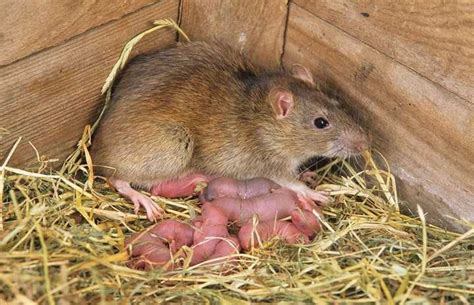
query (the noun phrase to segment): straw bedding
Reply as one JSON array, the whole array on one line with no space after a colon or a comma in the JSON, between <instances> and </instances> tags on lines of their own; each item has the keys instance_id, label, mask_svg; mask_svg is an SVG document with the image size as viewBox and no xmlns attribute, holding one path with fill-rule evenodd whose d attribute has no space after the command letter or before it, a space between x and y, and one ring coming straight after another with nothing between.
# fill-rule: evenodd
<instances>
[{"instance_id":1,"label":"straw bedding","mask_svg":"<svg viewBox=\"0 0 474 305\"><path fill-rule=\"evenodd\" d=\"M7 166L9 157L16 152L14 147L0 169L0 298L0 304L82 304L86 303L155 304L159 302L243 304L249 302L324 303L344 303L469 304L474 302L474 224L465 223L470 229L465 234L452 233L427 224L422 210L418 209L416 218L400 214L395 180L382 156L376 152L374 158L367 153L357 167L344 160L335 160L319 169L320 184L318 188L330 190L336 202L324 210L323 231L309 245L288 245L275 241L264 244L261 248L232 257L232 263L225 266L194 266L168 272L157 270L147 272L126 268L127 253L124 247L124 238L134 232L140 231L151 224L143 214L135 215L131 204L110 189L102 177L94 177L88 149L94 126L86 128L77 148L58 171L49 171L45 160L36 168L24 170ZM199 204L195 199L175 200L152 197L166 211L165 218L188 220L200 213ZM192 249L182 249L189 254Z\"/></svg>"}]
</instances>

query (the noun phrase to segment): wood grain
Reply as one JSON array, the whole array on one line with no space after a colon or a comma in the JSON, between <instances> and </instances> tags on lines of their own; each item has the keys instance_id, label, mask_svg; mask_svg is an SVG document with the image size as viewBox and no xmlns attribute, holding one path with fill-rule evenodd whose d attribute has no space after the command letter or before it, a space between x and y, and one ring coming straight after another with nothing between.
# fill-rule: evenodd
<instances>
[{"instance_id":1,"label":"wood grain","mask_svg":"<svg viewBox=\"0 0 474 305\"><path fill-rule=\"evenodd\" d=\"M64 158L74 147L83 131L84 126L94 120L102 104L101 87L116 60L124 44L135 35L150 27L152 21L161 18L177 18L178 10L178 1L168 0L149 6L115 21L89 31L56 47L48 49L11 64L0 69L0 128L9 129L9 134L0 139L0 159L3 159L17 137L23 136L24 140L11 161L12 165L22 165L35 159L34 151L26 142L31 141L38 149L40 153L52 158ZM175 44L175 30L165 29L153 33L140 42L137 52L148 51Z\"/></svg>"},{"instance_id":2,"label":"wood grain","mask_svg":"<svg viewBox=\"0 0 474 305\"><path fill-rule=\"evenodd\" d=\"M311 0L295 0L294 2L324 20L392 58L396 60L471 102L474 102L474 1L385 1L381 0L367 1L333 0L329 1Z\"/></svg>"},{"instance_id":3,"label":"wood grain","mask_svg":"<svg viewBox=\"0 0 474 305\"><path fill-rule=\"evenodd\" d=\"M107 1L85 0L80 1L74 0L31 0L27 1L9 0L2 0L0 4L0 65L5 65L46 48L57 45L64 41L95 27L120 18L125 15L151 4L156 3L158 0L115 0Z\"/></svg>"},{"instance_id":4,"label":"wood grain","mask_svg":"<svg viewBox=\"0 0 474 305\"><path fill-rule=\"evenodd\" d=\"M393 172L399 179L402 198L407 198L412 209L418 202L428 214L428 218L435 223L460 230L460 226L453 223L446 216L464 217L474 222L474 138L474 105L421 76L414 71L298 6L291 4L283 61L286 66L298 62L309 66L321 84L332 84L351 98L352 106L370 117L367 123L370 130L374 133L375 145L388 159Z\"/></svg>"},{"instance_id":5,"label":"wood grain","mask_svg":"<svg viewBox=\"0 0 474 305\"><path fill-rule=\"evenodd\" d=\"M205 0L182 0L182 27L192 40L215 40L227 43L246 54L252 61L263 66L275 68L280 66L280 61L283 48L283 41L287 12L287 1L283 0L273 1L257 1L251 0L233 1L217 0L213 1Z\"/></svg>"}]
</instances>

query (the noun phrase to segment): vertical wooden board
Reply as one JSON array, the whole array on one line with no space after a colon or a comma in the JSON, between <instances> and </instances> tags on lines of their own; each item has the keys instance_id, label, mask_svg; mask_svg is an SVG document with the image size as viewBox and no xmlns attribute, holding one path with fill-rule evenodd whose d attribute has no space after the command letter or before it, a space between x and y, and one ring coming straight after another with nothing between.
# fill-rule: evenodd
<instances>
[{"instance_id":1,"label":"vertical wooden board","mask_svg":"<svg viewBox=\"0 0 474 305\"><path fill-rule=\"evenodd\" d=\"M217 40L228 44L245 53L255 64L275 68L280 66L280 61L283 48L283 41L287 12L287 1L283 0L274 1L252 0L235 1L215 0L182 0L182 27L192 40Z\"/></svg>"},{"instance_id":2,"label":"vertical wooden board","mask_svg":"<svg viewBox=\"0 0 474 305\"><path fill-rule=\"evenodd\" d=\"M115 21L94 29L67 42L6 66L0 69L0 128L8 129L9 133L0 138L0 160L4 158L15 140L20 136L24 137L22 144L17 150L10 165L23 165L35 159L34 151L26 142L31 141L41 153L49 157L62 159L69 154L79 139L86 124L92 123L102 105L103 99L99 94L105 79L116 61L125 43L138 33L151 27L151 21L161 18L177 18L179 4L173 0L167 0L140 10ZM141 41L136 52L143 52L157 49L175 44L176 32L170 29L164 29L151 34Z\"/></svg>"},{"instance_id":3,"label":"vertical wooden board","mask_svg":"<svg viewBox=\"0 0 474 305\"><path fill-rule=\"evenodd\" d=\"M449 215L474 220L474 181L471 176L474 171L474 116L474 109L473 105L394 60L296 5L291 4L283 61L285 66L298 62L310 67L320 82L335 84L342 92L351 97L352 106L369 115L368 128L374 133L375 145L388 159L394 173L400 180L402 193L412 206L418 203L424 208L432 222L456 229L461 228L445 217Z\"/></svg>"},{"instance_id":4,"label":"vertical wooden board","mask_svg":"<svg viewBox=\"0 0 474 305\"><path fill-rule=\"evenodd\" d=\"M447 89L468 100L474 102L474 1L409 1L360 1L338 0L325 1L315 0L295 0L295 3L317 16L392 58L416 71L425 77L438 83Z\"/></svg>"},{"instance_id":5,"label":"vertical wooden board","mask_svg":"<svg viewBox=\"0 0 474 305\"><path fill-rule=\"evenodd\" d=\"M28 1L4 0L0 2L0 66L5 65L48 47L55 46L68 39L95 27L120 18L143 7L157 2L157 0L119 0L105 1L85 0L81 1L73 0L32 0Z\"/></svg>"}]
</instances>

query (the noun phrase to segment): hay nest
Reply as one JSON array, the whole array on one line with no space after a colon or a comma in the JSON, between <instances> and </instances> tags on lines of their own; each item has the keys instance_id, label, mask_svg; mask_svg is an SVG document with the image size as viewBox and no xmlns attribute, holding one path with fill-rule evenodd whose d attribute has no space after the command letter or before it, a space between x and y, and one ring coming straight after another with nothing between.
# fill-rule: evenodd
<instances>
[{"instance_id":1,"label":"hay nest","mask_svg":"<svg viewBox=\"0 0 474 305\"><path fill-rule=\"evenodd\" d=\"M28 170L9 167L8 161L15 152L16 144L0 169L0 295L0 303L19 304L82 304L87 303L154 304L163 302L244 304L248 302L327 303L423 303L468 304L474 302L474 224L463 223L472 229L463 234L454 233L426 224L422 210L418 208L418 218L400 214L395 180L383 158L378 153L376 163L370 154L365 155L361 171L346 161L337 159L319 169L320 184L318 188L329 189L337 202L324 210L323 231L309 245L287 245L277 241L272 241L251 252L233 256L231 271L224 272L221 266L194 266L167 272L156 270L148 272L130 269L125 265L127 254L124 248L124 238L134 232L140 231L151 224L144 215L133 215L131 204L111 190L102 178L94 176L88 148L94 126L86 128L77 148L58 171L48 170L47 161L43 160L37 168ZM196 199L174 200L152 197L166 212L165 217L188 221L201 211Z\"/></svg>"}]
</instances>

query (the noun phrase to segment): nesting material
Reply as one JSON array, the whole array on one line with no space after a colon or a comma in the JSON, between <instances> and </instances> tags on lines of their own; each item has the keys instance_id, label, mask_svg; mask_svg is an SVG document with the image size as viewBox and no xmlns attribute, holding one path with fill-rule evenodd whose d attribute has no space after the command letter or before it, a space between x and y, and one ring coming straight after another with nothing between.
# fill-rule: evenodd
<instances>
[{"instance_id":1,"label":"nesting material","mask_svg":"<svg viewBox=\"0 0 474 305\"><path fill-rule=\"evenodd\" d=\"M127 256L124 246L125 236L143 229L151 224L144 215L134 216L132 205L111 190L101 178L92 179L87 148L91 130L87 128L76 157L70 158L59 172L26 171L4 165L1 169L2 204L0 240L0 302L15 302L19 304L50 303L60 300L65 304L81 303L85 300L92 301L154 302L165 301L202 302L206 300L235 302L241 301L296 301L331 302L335 301L395 303L401 301L454 301L468 304L474 295L474 262L472 254L474 243L474 228L463 234L451 233L426 224L420 208L418 217L400 215L393 176L387 171L377 167L371 156L366 156L364 171L356 171L347 161L335 161L320 169L321 181L319 188L331 190L337 202L324 210L323 231L309 245L286 245L277 241L265 244L259 249L233 257L234 264L228 268L195 266L164 273L159 270L148 272L129 269L125 264ZM166 212L165 217L186 221L200 213L198 201L194 200L169 200L153 197Z\"/></svg>"},{"instance_id":2,"label":"nesting material","mask_svg":"<svg viewBox=\"0 0 474 305\"><path fill-rule=\"evenodd\" d=\"M151 225L143 213L138 216L133 213L133 206L108 187L103 178L93 176L92 163L88 150L94 125L86 128L77 148L58 171L47 171L44 162L34 169L24 170L8 166L8 161L15 152L16 144L0 169L0 295L0 303L25 304L76 304L91 303L156 304L164 301L189 303L218 302L232 304L259 302L368 303L423 303L468 304L474 300L474 224L464 223L472 229L463 234L448 232L427 224L420 207L415 218L400 213L395 181L381 154L375 153L377 163L369 153L359 163L358 170L347 161L336 160L319 169L320 189L330 190L336 202L324 210L323 229L311 244L303 245L289 245L276 241L269 242L250 252L233 256L228 266L197 265L167 272L156 270L147 272L126 268L127 253L124 244L124 238ZM174 200L152 197L166 211L165 218L187 221L201 212L196 199ZM110 92L110 83L104 90ZM191 249L181 250L190 253Z\"/></svg>"}]
</instances>

